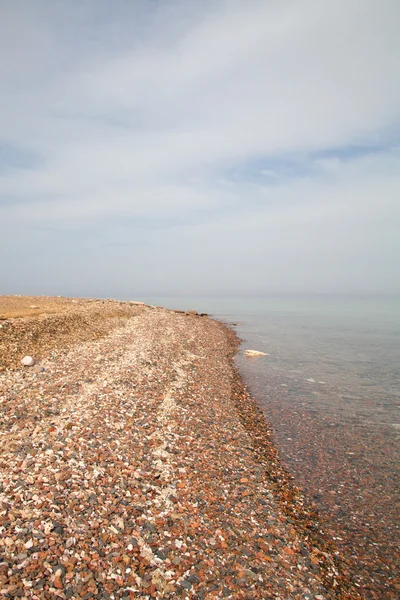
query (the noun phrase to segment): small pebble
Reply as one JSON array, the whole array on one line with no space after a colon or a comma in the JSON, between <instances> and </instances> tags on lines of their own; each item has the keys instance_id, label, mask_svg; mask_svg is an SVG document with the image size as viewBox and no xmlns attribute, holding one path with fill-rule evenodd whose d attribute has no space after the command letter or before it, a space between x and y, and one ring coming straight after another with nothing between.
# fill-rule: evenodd
<instances>
[{"instance_id":1,"label":"small pebble","mask_svg":"<svg viewBox=\"0 0 400 600\"><path fill-rule=\"evenodd\" d=\"M21 364L24 366L30 367L34 366L35 362L32 356L26 356L21 360Z\"/></svg>"}]
</instances>

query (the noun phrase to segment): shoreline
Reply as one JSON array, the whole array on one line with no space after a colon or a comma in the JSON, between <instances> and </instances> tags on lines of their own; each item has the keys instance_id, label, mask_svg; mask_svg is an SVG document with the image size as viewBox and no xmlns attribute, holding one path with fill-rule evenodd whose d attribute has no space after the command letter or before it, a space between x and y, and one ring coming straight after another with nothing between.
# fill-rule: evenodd
<instances>
[{"instance_id":1,"label":"shoreline","mask_svg":"<svg viewBox=\"0 0 400 600\"><path fill-rule=\"evenodd\" d=\"M327 537L321 525L316 508L303 492L294 482L294 478L282 462L277 449L273 441L272 427L266 418L256 399L251 394L240 371L234 363L234 359L241 341L235 330L226 323L221 323L227 330L228 335L232 337L232 348L231 363L233 382L231 399L243 426L248 432L252 442L254 454L265 469L265 477L273 486L276 496L288 522L292 523L301 537L311 544L316 550L313 560L318 560L319 564L323 571L324 582L327 589L336 589L339 598L359 598L359 592L349 578L349 564L340 553L334 542Z\"/></svg>"},{"instance_id":2,"label":"shoreline","mask_svg":"<svg viewBox=\"0 0 400 600\"><path fill-rule=\"evenodd\" d=\"M115 471L109 460L109 440L105 438L103 414L110 412L108 432L119 432L115 443L126 456L120 467L131 473L124 485L129 494L128 508L119 492L116 503L124 521L122 528L111 512L103 521L94 499L80 499L82 507L91 514L102 531L110 521L119 560L127 569L117 568L104 583L100 571L106 569L97 545L93 565L86 569L94 574L84 583L79 560L73 561L78 544L87 552L89 535L76 529L70 502L55 495L44 514L55 512L65 538L64 560L57 558L58 569L49 563L57 536L39 523L43 508L31 518L24 546L28 552L19 552L24 572L33 564L31 586L24 587L21 571L9 577L10 562L0 563L1 588L12 597L14 588L23 590L27 597L45 598L45 592L61 597L103 597L118 598L122 589L132 597L178 597L219 598L358 598L357 590L348 579L346 566L329 540L320 531L318 518L281 464L272 442L269 427L233 362L240 341L235 332L224 323L195 314L116 301L68 300L74 314L66 316L67 327L44 338L43 355L44 373L33 374L17 366L0 371L0 384L5 384L10 419L21 406L13 395L21 386L35 410L42 410L46 393L65 390L57 396L58 415L45 415L52 403L48 394L45 412L37 419L35 431L45 420L50 426L31 453L24 448L17 468L10 458L21 444L21 432L33 431L28 416L20 418L14 446L6 447L1 458L11 472L0 520L6 534L25 524L24 503L35 502L31 491L15 489L14 480L22 465L37 466L42 480L54 476L46 458L36 459L43 444L54 447L54 434L63 449L73 446L89 466L94 457L86 449L88 440L95 439L108 457L98 478L105 480L92 495L98 499L103 492L113 507L113 494L106 476ZM15 324L26 333L30 325L60 324L60 314L49 317L30 317ZM56 467L63 475L52 484L67 496L74 479L56 459ZM44 560L32 537L35 526L47 552ZM13 559L14 538L2 549L4 558ZM21 508L15 511L9 496L18 496ZM136 446L124 435L126 430L136 434ZM135 404L123 404L135 389ZM123 405L119 414L113 414L115 401ZM85 326L76 332L70 322ZM39 329L34 327L36 342L40 343ZM129 408L131 423L123 421ZM137 459L137 446L141 447L141 460ZM68 595L74 581L74 593L80 596ZM80 446L78 434L86 441ZM84 472L78 474L84 485ZM90 380L81 385L83 376ZM9 332L10 324L0 334Z\"/></svg>"}]
</instances>

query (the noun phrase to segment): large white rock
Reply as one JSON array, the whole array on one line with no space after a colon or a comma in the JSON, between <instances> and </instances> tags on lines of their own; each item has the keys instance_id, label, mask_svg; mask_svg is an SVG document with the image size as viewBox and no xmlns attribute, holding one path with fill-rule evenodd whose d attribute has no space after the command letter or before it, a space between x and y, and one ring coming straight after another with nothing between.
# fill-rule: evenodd
<instances>
[{"instance_id":1,"label":"large white rock","mask_svg":"<svg viewBox=\"0 0 400 600\"><path fill-rule=\"evenodd\" d=\"M24 366L28 366L29 367L34 366L35 362L33 358L30 356L26 356L21 360L21 364Z\"/></svg>"},{"instance_id":2,"label":"large white rock","mask_svg":"<svg viewBox=\"0 0 400 600\"><path fill-rule=\"evenodd\" d=\"M245 351L245 355L249 357L253 357L266 356L266 353L260 351L252 350L249 349Z\"/></svg>"}]
</instances>

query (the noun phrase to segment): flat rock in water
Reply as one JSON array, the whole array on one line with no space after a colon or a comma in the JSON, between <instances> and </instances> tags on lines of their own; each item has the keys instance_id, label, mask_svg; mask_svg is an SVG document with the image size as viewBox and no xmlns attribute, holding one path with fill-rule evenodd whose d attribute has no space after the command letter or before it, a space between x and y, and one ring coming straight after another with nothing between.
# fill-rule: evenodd
<instances>
[{"instance_id":1,"label":"flat rock in water","mask_svg":"<svg viewBox=\"0 0 400 600\"><path fill-rule=\"evenodd\" d=\"M21 364L24 366L28 366L29 367L34 366L35 362L33 358L30 356L26 356L21 360Z\"/></svg>"},{"instance_id":2,"label":"flat rock in water","mask_svg":"<svg viewBox=\"0 0 400 600\"><path fill-rule=\"evenodd\" d=\"M253 357L266 356L266 353L259 351L249 349L245 351L245 355L249 357Z\"/></svg>"}]
</instances>

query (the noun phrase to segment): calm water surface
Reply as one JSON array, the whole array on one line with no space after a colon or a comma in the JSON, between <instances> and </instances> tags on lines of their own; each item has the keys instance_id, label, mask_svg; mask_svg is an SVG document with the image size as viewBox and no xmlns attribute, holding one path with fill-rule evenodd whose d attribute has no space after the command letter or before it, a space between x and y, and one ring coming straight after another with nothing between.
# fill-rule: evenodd
<instances>
[{"instance_id":1,"label":"calm water surface","mask_svg":"<svg viewBox=\"0 0 400 600\"><path fill-rule=\"evenodd\" d=\"M267 352L267 357L248 360L241 351L237 358L237 364L275 432L275 440L283 460L301 487L317 506L326 528L352 562L354 577L362 589L365 598L395 598L400 596L400 586L396 576L400 568L398 551L399 541L400 341L400 298L304 297L286 298L153 298L144 300L171 308L195 309L211 313L224 321L239 323L236 327L242 342L242 349L251 348Z\"/></svg>"}]
</instances>

